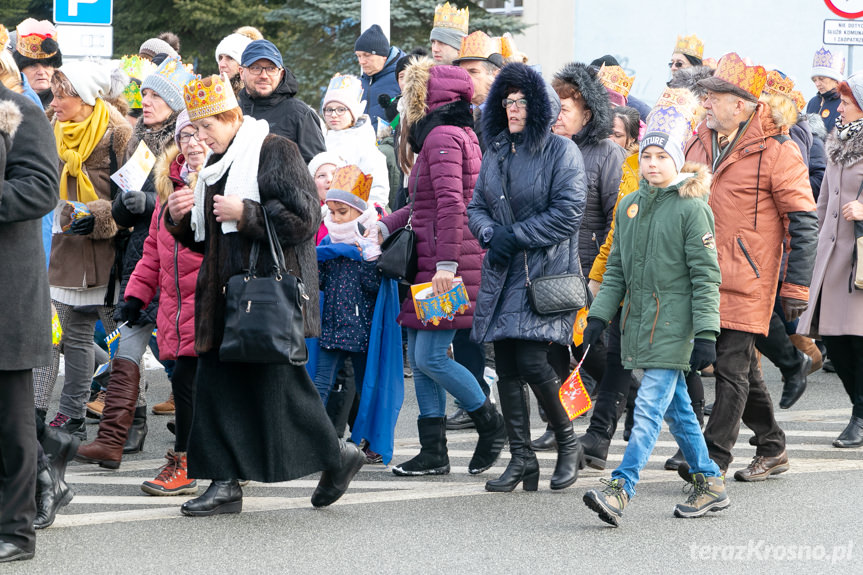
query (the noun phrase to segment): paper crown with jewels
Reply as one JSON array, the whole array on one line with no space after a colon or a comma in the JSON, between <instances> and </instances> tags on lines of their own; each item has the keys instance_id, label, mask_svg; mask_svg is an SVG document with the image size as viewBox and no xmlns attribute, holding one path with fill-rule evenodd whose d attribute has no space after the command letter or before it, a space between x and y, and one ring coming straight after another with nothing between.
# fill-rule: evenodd
<instances>
[{"instance_id":1,"label":"paper crown with jewels","mask_svg":"<svg viewBox=\"0 0 863 575\"><path fill-rule=\"evenodd\" d=\"M799 112L803 113L806 107L807 103L806 99L800 91L795 89L796 90L792 90L789 96L795 104Z\"/></svg>"},{"instance_id":2,"label":"paper crown with jewels","mask_svg":"<svg viewBox=\"0 0 863 575\"><path fill-rule=\"evenodd\" d=\"M505 32L502 36L498 38L500 45L501 54L505 61L516 56L518 52L513 36L509 32Z\"/></svg>"},{"instance_id":3,"label":"paper crown with jewels","mask_svg":"<svg viewBox=\"0 0 863 575\"><path fill-rule=\"evenodd\" d=\"M60 51L57 42L57 31L53 24L46 20L38 21L32 18L27 18L16 27L18 36L15 50L23 57L35 60L45 60L53 57Z\"/></svg>"},{"instance_id":4,"label":"paper crown with jewels","mask_svg":"<svg viewBox=\"0 0 863 575\"><path fill-rule=\"evenodd\" d=\"M690 132L694 131L696 124L696 112L699 106L698 101L694 94L690 90L683 88L669 88L667 87L655 104L654 109L673 108L690 122Z\"/></svg>"},{"instance_id":5,"label":"paper crown with jewels","mask_svg":"<svg viewBox=\"0 0 863 575\"><path fill-rule=\"evenodd\" d=\"M465 35L468 35L469 21L469 8L459 9L447 2L445 4L436 6L433 27L436 28L446 28L458 31Z\"/></svg>"},{"instance_id":6,"label":"paper crown with jewels","mask_svg":"<svg viewBox=\"0 0 863 575\"><path fill-rule=\"evenodd\" d=\"M156 71L157 66L150 61L137 55L125 56L121 59L119 67L129 76L131 80L124 89L123 94L131 109L142 109L141 81L152 73Z\"/></svg>"},{"instance_id":7,"label":"paper crown with jewels","mask_svg":"<svg viewBox=\"0 0 863 575\"><path fill-rule=\"evenodd\" d=\"M486 60L501 68L503 64L503 58L501 54L501 44L499 38L491 38L485 32L477 30L469 35L462 38L461 46L458 57L453 62L456 66L460 61L481 60Z\"/></svg>"},{"instance_id":8,"label":"paper crown with jewels","mask_svg":"<svg viewBox=\"0 0 863 575\"><path fill-rule=\"evenodd\" d=\"M820 76L831 78L839 82L844 81L845 58L838 54L834 54L822 46L815 54L811 73L811 77Z\"/></svg>"},{"instance_id":9,"label":"paper crown with jewels","mask_svg":"<svg viewBox=\"0 0 863 575\"><path fill-rule=\"evenodd\" d=\"M332 201L344 203L353 207L362 212L366 210L373 179L371 175L365 174L357 165L348 165L336 169L330 188L327 192L326 201Z\"/></svg>"},{"instance_id":10,"label":"paper crown with jewels","mask_svg":"<svg viewBox=\"0 0 863 575\"><path fill-rule=\"evenodd\" d=\"M694 34L689 36L682 36L678 35L676 44L673 53L680 53L686 55L692 56L701 60L703 59L704 46L702 41Z\"/></svg>"},{"instance_id":11,"label":"paper crown with jewels","mask_svg":"<svg viewBox=\"0 0 863 575\"><path fill-rule=\"evenodd\" d=\"M224 77L214 75L204 78L198 76L184 86L184 101L191 121L214 115L239 107L236 97L228 79Z\"/></svg>"},{"instance_id":12,"label":"paper crown with jewels","mask_svg":"<svg viewBox=\"0 0 863 575\"><path fill-rule=\"evenodd\" d=\"M667 88L659 99L648 117L644 136L639 145L639 155L646 148L653 145L663 148L673 159L679 172L684 162L684 145L693 133L695 113L698 105L695 97L689 90L681 88Z\"/></svg>"},{"instance_id":13,"label":"paper crown with jewels","mask_svg":"<svg viewBox=\"0 0 863 575\"><path fill-rule=\"evenodd\" d=\"M699 86L708 90L719 92L731 93L750 101L757 101L763 91L767 75L765 68L759 65L747 65L739 55L733 52L722 56L712 77L703 79L698 82Z\"/></svg>"},{"instance_id":14,"label":"paper crown with jewels","mask_svg":"<svg viewBox=\"0 0 863 575\"><path fill-rule=\"evenodd\" d=\"M622 67L618 66L608 66L603 63L596 77L606 89L611 90L619 94L625 98L627 97L634 83L635 76L630 77L626 75Z\"/></svg>"},{"instance_id":15,"label":"paper crown with jewels","mask_svg":"<svg viewBox=\"0 0 863 575\"><path fill-rule=\"evenodd\" d=\"M777 70L772 70L768 72L763 92L771 94L777 94L790 97L795 85L793 80L788 76L786 76Z\"/></svg>"}]
</instances>

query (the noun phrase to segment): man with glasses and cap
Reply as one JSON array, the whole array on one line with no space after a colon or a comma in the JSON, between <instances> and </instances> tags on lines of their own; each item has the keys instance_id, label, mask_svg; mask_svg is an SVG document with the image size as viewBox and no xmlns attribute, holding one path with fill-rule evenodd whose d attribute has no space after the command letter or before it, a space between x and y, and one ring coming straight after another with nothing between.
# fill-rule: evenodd
<instances>
[{"instance_id":1,"label":"man with glasses and cap","mask_svg":"<svg viewBox=\"0 0 863 575\"><path fill-rule=\"evenodd\" d=\"M315 155L327 151L318 118L314 111L304 102L296 97L298 86L297 79L290 70L284 66L281 53L273 43L267 40L257 40L250 43L243 52L240 71L244 87L240 92L238 99L244 115L266 120L269 124L271 133L283 136L296 143L305 162L309 163Z\"/></svg>"}]
</instances>

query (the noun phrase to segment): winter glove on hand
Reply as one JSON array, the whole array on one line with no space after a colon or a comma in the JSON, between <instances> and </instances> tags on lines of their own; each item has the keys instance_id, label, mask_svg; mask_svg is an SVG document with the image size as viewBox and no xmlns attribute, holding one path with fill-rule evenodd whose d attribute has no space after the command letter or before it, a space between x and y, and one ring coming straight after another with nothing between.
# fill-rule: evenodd
<instances>
[{"instance_id":1,"label":"winter glove on hand","mask_svg":"<svg viewBox=\"0 0 863 575\"><path fill-rule=\"evenodd\" d=\"M592 346L598 342L605 328L605 322L597 318L588 317L587 324L583 332L583 344Z\"/></svg>"},{"instance_id":2,"label":"winter glove on hand","mask_svg":"<svg viewBox=\"0 0 863 575\"><path fill-rule=\"evenodd\" d=\"M130 325L135 325L139 319L140 313L144 306L143 301L130 295L125 301L116 307L114 317L119 323L126 322Z\"/></svg>"},{"instance_id":3,"label":"winter glove on hand","mask_svg":"<svg viewBox=\"0 0 863 575\"><path fill-rule=\"evenodd\" d=\"M701 370L713 364L716 360L716 350L715 341L699 338L695 338L693 348L690 359L690 365L693 370Z\"/></svg>"},{"instance_id":4,"label":"winter glove on hand","mask_svg":"<svg viewBox=\"0 0 863 575\"><path fill-rule=\"evenodd\" d=\"M808 301L784 297L780 297L781 303L786 322L791 322L799 318L802 313L808 308Z\"/></svg>"},{"instance_id":5,"label":"winter glove on hand","mask_svg":"<svg viewBox=\"0 0 863 575\"><path fill-rule=\"evenodd\" d=\"M487 255L490 259L490 264L494 267L502 266L508 264L511 257L518 249L518 243L512 230L512 226L496 226L493 231L492 237L489 243L489 250Z\"/></svg>"},{"instance_id":6,"label":"winter glove on hand","mask_svg":"<svg viewBox=\"0 0 863 575\"><path fill-rule=\"evenodd\" d=\"M74 220L71 224L69 231L73 234L78 235L88 235L93 232L95 223L95 216L90 215Z\"/></svg>"},{"instance_id":7,"label":"winter glove on hand","mask_svg":"<svg viewBox=\"0 0 863 575\"><path fill-rule=\"evenodd\" d=\"M146 194L141 191L130 190L125 192L122 196L122 200L125 207L131 214L143 214L146 208Z\"/></svg>"}]
</instances>

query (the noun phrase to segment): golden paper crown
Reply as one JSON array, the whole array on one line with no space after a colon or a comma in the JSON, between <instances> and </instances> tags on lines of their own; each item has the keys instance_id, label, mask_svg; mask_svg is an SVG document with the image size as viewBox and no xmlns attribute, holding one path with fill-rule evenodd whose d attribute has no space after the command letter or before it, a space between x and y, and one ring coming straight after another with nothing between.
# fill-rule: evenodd
<instances>
[{"instance_id":1,"label":"golden paper crown","mask_svg":"<svg viewBox=\"0 0 863 575\"><path fill-rule=\"evenodd\" d=\"M447 28L459 31L466 35L468 34L469 20L469 8L458 9L447 2L443 5L438 5L435 9L435 14L433 27L438 28Z\"/></svg>"},{"instance_id":2,"label":"golden paper crown","mask_svg":"<svg viewBox=\"0 0 863 575\"><path fill-rule=\"evenodd\" d=\"M373 180L373 176L365 174L357 165L349 165L343 167L337 168L333 175L333 179L330 188L332 190L341 190L349 192L358 197L364 201L368 201Z\"/></svg>"},{"instance_id":3,"label":"golden paper crown","mask_svg":"<svg viewBox=\"0 0 863 575\"><path fill-rule=\"evenodd\" d=\"M17 26L18 40L17 38L16 49L18 53L25 57L33 59L45 59L50 58L56 54L58 50L47 52L43 51L43 41L50 38L56 42L57 36L56 29L52 23L46 20L38 21L32 18L27 18Z\"/></svg>"},{"instance_id":4,"label":"golden paper crown","mask_svg":"<svg viewBox=\"0 0 863 575\"><path fill-rule=\"evenodd\" d=\"M693 35L685 37L678 35L677 41L673 53L679 53L695 57L702 61L703 58L704 44L697 36L693 34Z\"/></svg>"},{"instance_id":5,"label":"golden paper crown","mask_svg":"<svg viewBox=\"0 0 863 575\"><path fill-rule=\"evenodd\" d=\"M597 78L604 87L617 93L626 98L628 95L634 83L635 76L630 77L626 75L622 67L618 66L607 66L603 64L598 73Z\"/></svg>"},{"instance_id":6,"label":"golden paper crown","mask_svg":"<svg viewBox=\"0 0 863 575\"><path fill-rule=\"evenodd\" d=\"M505 61L513 57L518 53L515 42L511 34L507 32L497 39L500 44L500 52Z\"/></svg>"},{"instance_id":7,"label":"golden paper crown","mask_svg":"<svg viewBox=\"0 0 863 575\"><path fill-rule=\"evenodd\" d=\"M492 53L500 53L500 44L499 39L493 39L483 32L478 30L471 34L462 38L461 47L459 51L458 59L487 59Z\"/></svg>"},{"instance_id":8,"label":"golden paper crown","mask_svg":"<svg viewBox=\"0 0 863 575\"><path fill-rule=\"evenodd\" d=\"M807 102L805 98L800 91L796 90L792 90L789 96L797 107L799 112L803 112L807 104Z\"/></svg>"},{"instance_id":9,"label":"golden paper crown","mask_svg":"<svg viewBox=\"0 0 863 575\"><path fill-rule=\"evenodd\" d=\"M791 78L787 76L783 78L780 72L776 70L772 70L767 73L766 82L763 91L767 93L777 94L787 96L789 97L794 88L794 82Z\"/></svg>"},{"instance_id":10,"label":"golden paper crown","mask_svg":"<svg viewBox=\"0 0 863 575\"><path fill-rule=\"evenodd\" d=\"M702 65L708 67L715 69L717 66L717 62L715 58L709 57L702 61Z\"/></svg>"},{"instance_id":11,"label":"golden paper crown","mask_svg":"<svg viewBox=\"0 0 863 575\"><path fill-rule=\"evenodd\" d=\"M691 128L693 131L697 125L696 116L697 118L698 101L695 96L690 90L683 88L666 88L656 103L653 109L670 108L674 108L685 118L690 122Z\"/></svg>"},{"instance_id":12,"label":"golden paper crown","mask_svg":"<svg viewBox=\"0 0 863 575\"><path fill-rule=\"evenodd\" d=\"M237 108L239 104L227 78L213 75L205 78L197 77L184 86L184 100L189 116L192 121Z\"/></svg>"},{"instance_id":13,"label":"golden paper crown","mask_svg":"<svg viewBox=\"0 0 863 575\"><path fill-rule=\"evenodd\" d=\"M719 61L716 69L714 73L713 78L721 80L730 84L736 88L751 95L757 100L760 96L766 82L767 73L763 66L757 65L747 66L738 54L732 52L723 56Z\"/></svg>"},{"instance_id":14,"label":"golden paper crown","mask_svg":"<svg viewBox=\"0 0 863 575\"><path fill-rule=\"evenodd\" d=\"M5 48L9 41L9 34L7 29L0 23L0 49L5 49Z\"/></svg>"}]
</instances>

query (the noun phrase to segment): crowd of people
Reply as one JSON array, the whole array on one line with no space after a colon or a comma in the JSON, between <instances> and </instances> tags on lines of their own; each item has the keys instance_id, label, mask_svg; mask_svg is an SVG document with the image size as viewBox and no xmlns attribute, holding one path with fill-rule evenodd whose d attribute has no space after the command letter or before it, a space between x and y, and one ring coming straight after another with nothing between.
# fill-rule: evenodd
<instances>
[{"instance_id":1,"label":"crowd of people","mask_svg":"<svg viewBox=\"0 0 863 575\"><path fill-rule=\"evenodd\" d=\"M37 529L47 528L74 494L63 478L69 461L119 469L125 455L143 450L150 412L171 414L175 442L158 474L140 486L148 495L195 495L180 508L189 517L241 512L246 482L281 482L321 472L311 505L324 508L340 499L363 464L391 463L394 429L408 376L417 395L419 454L391 466L396 477L449 474L447 430L474 428L478 437L467 471L479 475L493 466L508 443L511 458L501 476L484 483L487 491L538 490L540 471L536 450L557 452L550 489L572 487L584 465L605 470L610 444L623 414L626 450L619 466L582 500L602 521L618 526L665 420L680 449L664 465L693 486L674 514L689 519L729 507L726 478L742 422L752 430L756 456L733 476L739 482L763 481L792 465L760 367L764 357L778 367L784 379L779 408L790 409L805 393L808 375L821 368L835 370L853 404L849 424L833 443L836 448L863 447L863 130L863 73L846 75L843 58L822 47L815 54L811 78L818 93L808 103L791 78L732 53L710 60L697 36L679 36L672 50L668 86L652 108L630 94L634 81L611 55L565 65L545 79L507 34L497 38L469 28L469 12L446 3L435 10L428 46L404 52L373 24L354 43L359 75L343 69L332 78L317 109L298 98L298 82L275 45L254 28L243 26L221 40L214 54L220 75L200 76L183 58L179 38L169 32L143 41L139 53L111 62L63 59L52 23L27 18L10 33L0 25L0 235L4 240L0 286L28 296L26 306L6 299L0 356L0 453L3 459L0 562L33 558ZM263 276L271 272L277 283L291 276L296 325L268 326L273 307L250 316L292 348L288 360L262 360L257 351L237 354L237 322L227 289L233 279ZM586 433L579 438L559 397L561 383L579 361L593 404ZM576 324L577 309L537 302L539 279L562 278L584 288L587 320ZM171 397L149 408L143 358L149 347L171 381ZM466 297L471 305L445 310L430 321L412 292L426 284L430 298ZM407 274L397 278L382 263L408 241ZM531 438L531 394L548 429ZM64 374L57 412L49 416L62 356ZM706 406L702 377L715 377L715 403ZM87 442L87 417L99 420L94 441ZM279 303L247 299L241 312ZM458 410L447 416L448 394ZM201 495L197 481L211 480Z\"/></svg>"}]
</instances>

